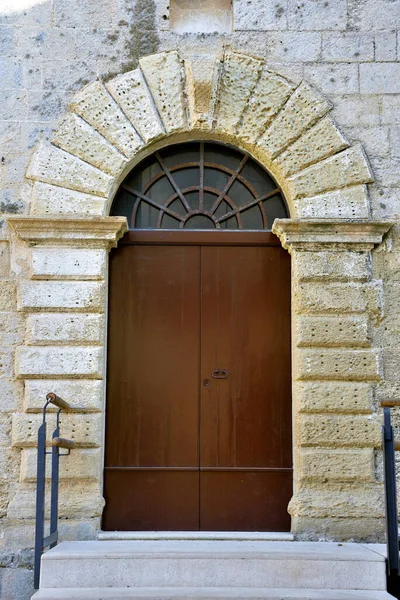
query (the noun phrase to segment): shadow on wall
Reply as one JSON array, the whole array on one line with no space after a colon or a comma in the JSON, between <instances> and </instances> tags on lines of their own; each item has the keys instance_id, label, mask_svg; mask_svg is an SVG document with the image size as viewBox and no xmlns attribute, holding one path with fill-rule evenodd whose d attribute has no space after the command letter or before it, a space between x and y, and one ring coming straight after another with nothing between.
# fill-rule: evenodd
<instances>
[{"instance_id":1,"label":"shadow on wall","mask_svg":"<svg viewBox=\"0 0 400 600\"><path fill-rule=\"evenodd\" d=\"M137 68L139 57L157 52L159 45L156 22L156 5L154 0L118 1L110 0L0 0L0 75L2 95L0 112L0 213L25 213L25 200L29 195L29 188L22 183L31 152L40 139L49 139L60 116L65 113L67 105L75 91L98 78L106 80L116 75Z\"/></svg>"}]
</instances>

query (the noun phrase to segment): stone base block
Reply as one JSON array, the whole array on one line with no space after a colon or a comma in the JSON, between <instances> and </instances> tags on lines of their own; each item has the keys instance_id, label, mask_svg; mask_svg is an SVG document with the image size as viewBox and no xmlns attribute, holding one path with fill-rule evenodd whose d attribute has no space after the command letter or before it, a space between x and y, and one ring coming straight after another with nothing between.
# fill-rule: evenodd
<instances>
[{"instance_id":1,"label":"stone base block","mask_svg":"<svg viewBox=\"0 0 400 600\"><path fill-rule=\"evenodd\" d=\"M294 516L292 519L292 531L298 540L321 541L335 541L342 542L346 541L367 542L385 542L385 522L384 518L371 518L367 517L363 518L359 517L355 518L321 518L302 516Z\"/></svg>"}]
</instances>

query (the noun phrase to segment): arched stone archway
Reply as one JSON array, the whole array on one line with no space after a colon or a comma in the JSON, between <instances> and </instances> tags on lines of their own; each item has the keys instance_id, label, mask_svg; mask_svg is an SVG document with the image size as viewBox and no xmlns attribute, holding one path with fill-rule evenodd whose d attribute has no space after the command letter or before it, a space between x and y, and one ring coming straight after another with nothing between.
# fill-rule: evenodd
<instances>
[{"instance_id":1,"label":"arched stone archway","mask_svg":"<svg viewBox=\"0 0 400 600\"><path fill-rule=\"evenodd\" d=\"M249 153L267 168L281 186L289 206L291 219L276 221L273 228L293 257L293 359L294 495L289 508L294 533L308 537L367 538L383 529L382 486L374 476L374 448L380 445L380 424L372 410L373 384L381 378L379 349L372 347L370 330L381 315L380 282L373 279L370 253L391 224L370 220L367 186L373 177L360 145L350 145L328 114L331 104L304 82L297 86L267 68L261 59L226 51L207 83L190 63L182 60L175 51L142 58L138 69L105 82L96 81L79 92L70 103L70 109L55 132L51 143L43 143L35 150L26 175L32 186L29 216L8 218L14 234L13 259L19 270L18 309L26 315L26 341L16 352L16 371L25 382L24 410L13 416L13 445L22 449L21 482L9 506L9 514L28 519L34 512L34 440L31 433L40 417L40 398L52 390L81 408L64 419L64 435L74 435L81 446L62 474L68 493L61 508L61 516L90 523L95 536L103 503L101 475L104 413L105 333L107 253L126 229L125 218L107 217L116 191L129 170L149 153L170 143L192 139L209 139L230 143Z\"/></svg>"}]
</instances>

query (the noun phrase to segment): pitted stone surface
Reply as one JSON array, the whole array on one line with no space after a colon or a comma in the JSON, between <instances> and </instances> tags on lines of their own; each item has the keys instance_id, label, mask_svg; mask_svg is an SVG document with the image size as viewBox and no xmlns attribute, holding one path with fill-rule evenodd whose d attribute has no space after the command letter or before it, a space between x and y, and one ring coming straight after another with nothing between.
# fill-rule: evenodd
<instances>
[{"instance_id":1,"label":"pitted stone surface","mask_svg":"<svg viewBox=\"0 0 400 600\"><path fill-rule=\"evenodd\" d=\"M350 313L359 313L370 312L380 316L382 312L382 294L381 283L379 281L365 284L355 282L345 283L321 282L317 283L313 282L305 282L298 285L295 291L299 312L328 313L337 313L341 314Z\"/></svg>"},{"instance_id":2,"label":"pitted stone surface","mask_svg":"<svg viewBox=\"0 0 400 600\"><path fill-rule=\"evenodd\" d=\"M298 347L350 347L355 348L371 345L371 336L368 317L364 316L354 316L350 317L334 316L310 316L302 315L297 317L295 324L295 337Z\"/></svg>"},{"instance_id":3,"label":"pitted stone surface","mask_svg":"<svg viewBox=\"0 0 400 600\"><path fill-rule=\"evenodd\" d=\"M100 196L107 196L110 190L113 180L111 176L70 154L62 150L48 144L42 143L34 154L27 170L26 178L57 185L63 187Z\"/></svg>"},{"instance_id":4,"label":"pitted stone surface","mask_svg":"<svg viewBox=\"0 0 400 600\"><path fill-rule=\"evenodd\" d=\"M60 425L60 429L62 436L68 439L73 439L79 447L97 447L101 445L102 439L102 418L100 414L68 414L61 415ZM37 431L42 419L42 415L38 414L29 414L15 413L12 418L12 444L16 447L35 447L37 444ZM51 445L52 434L50 426L47 430L47 445Z\"/></svg>"},{"instance_id":5,"label":"pitted stone surface","mask_svg":"<svg viewBox=\"0 0 400 600\"><path fill-rule=\"evenodd\" d=\"M99 315L87 313L82 314L70 313L36 313L28 315L26 327L28 344L32 345L39 344L43 345L62 344L74 344L85 343L100 344L103 340L105 325L105 320L103 315Z\"/></svg>"},{"instance_id":6,"label":"pitted stone surface","mask_svg":"<svg viewBox=\"0 0 400 600\"><path fill-rule=\"evenodd\" d=\"M75 449L72 455L71 454L60 461L60 480L77 480L98 481L101 476L101 458L99 455L102 449ZM32 482L36 481L37 461L37 453L35 449L28 448L24 448L21 453L21 478L22 482ZM50 479L51 469L51 456L48 454L47 459L46 471L47 479ZM75 433L79 435L79 430Z\"/></svg>"},{"instance_id":7,"label":"pitted stone surface","mask_svg":"<svg viewBox=\"0 0 400 600\"><path fill-rule=\"evenodd\" d=\"M54 185L50 185L38 181L34 183L32 194L32 207L31 214L36 215L75 214L78 215L105 215L106 203L104 197L84 193Z\"/></svg>"},{"instance_id":8,"label":"pitted stone surface","mask_svg":"<svg viewBox=\"0 0 400 600\"><path fill-rule=\"evenodd\" d=\"M369 219L369 207L366 186L362 185L332 191L317 195L294 199L292 204L297 217L302 219L323 218L348 219Z\"/></svg>"},{"instance_id":9,"label":"pitted stone surface","mask_svg":"<svg viewBox=\"0 0 400 600\"><path fill-rule=\"evenodd\" d=\"M294 88L293 84L284 78L268 71L264 68L263 72L251 96L242 116L238 129L238 133L240 137L253 143L263 134L265 129L288 99Z\"/></svg>"},{"instance_id":10,"label":"pitted stone surface","mask_svg":"<svg viewBox=\"0 0 400 600\"><path fill-rule=\"evenodd\" d=\"M295 427L296 433L298 440L300 446L343 447L372 447L379 448L381 445L381 425L380 420L369 415L333 415L329 414L323 415L320 414L316 415L304 414L299 416L299 420Z\"/></svg>"},{"instance_id":11,"label":"pitted stone surface","mask_svg":"<svg viewBox=\"0 0 400 600\"><path fill-rule=\"evenodd\" d=\"M348 282L352 280L365 281L371 279L371 260L368 253L352 252L343 251L339 252L330 251L310 252L297 252L292 262L294 273L296 277L299 281L312 280L318 281L325 280L338 281L343 280Z\"/></svg>"},{"instance_id":12,"label":"pitted stone surface","mask_svg":"<svg viewBox=\"0 0 400 600\"><path fill-rule=\"evenodd\" d=\"M334 156L326 159L315 165L309 167L297 175L288 179L288 189L289 193L292 198L301 198L316 195L326 191L337 189L373 181L373 177L364 155L360 147L353 147Z\"/></svg>"},{"instance_id":13,"label":"pitted stone surface","mask_svg":"<svg viewBox=\"0 0 400 600\"><path fill-rule=\"evenodd\" d=\"M349 143L337 127L329 116L325 116L307 131L288 148L277 157L273 162L272 168L280 173L282 177L287 177L302 170L311 164L324 159L348 147Z\"/></svg>"},{"instance_id":14,"label":"pitted stone surface","mask_svg":"<svg viewBox=\"0 0 400 600\"><path fill-rule=\"evenodd\" d=\"M154 105L154 103L148 88L143 78L142 72L138 69L122 75L121 75L109 81L106 85L108 90L131 122L143 140L148 142L163 135L164 129Z\"/></svg>"},{"instance_id":15,"label":"pitted stone surface","mask_svg":"<svg viewBox=\"0 0 400 600\"><path fill-rule=\"evenodd\" d=\"M82 377L102 378L104 373L102 349L97 347L60 346L33 347L19 347L16 351L16 372L19 377Z\"/></svg>"},{"instance_id":16,"label":"pitted stone surface","mask_svg":"<svg viewBox=\"0 0 400 600\"><path fill-rule=\"evenodd\" d=\"M41 412L45 402L45 398L49 390L55 393L69 403L76 412L102 412L104 401L104 386L103 381L99 380L78 379L58 379L54 380L48 379L43 380L37 379L25 379L24 384L25 391L24 400L24 410L27 412ZM57 410L49 406L49 412Z\"/></svg>"},{"instance_id":17,"label":"pitted stone surface","mask_svg":"<svg viewBox=\"0 0 400 600\"><path fill-rule=\"evenodd\" d=\"M298 471L297 478L303 481L318 482L324 483L329 481L350 482L348 481L375 482L375 468L374 451L372 448L354 449L342 449L302 448L299 454Z\"/></svg>"},{"instance_id":18,"label":"pitted stone surface","mask_svg":"<svg viewBox=\"0 0 400 600\"><path fill-rule=\"evenodd\" d=\"M300 492L295 494L290 503L289 510L291 514L302 515L307 515L311 517L344 517L349 518L367 514L369 518L382 518L384 514L383 493L383 486L375 484L367 484L365 483L357 489L353 484L343 484L339 486L334 484L305 489Z\"/></svg>"},{"instance_id":19,"label":"pitted stone surface","mask_svg":"<svg viewBox=\"0 0 400 600\"><path fill-rule=\"evenodd\" d=\"M245 55L231 52L227 52L224 58L218 92L218 102L216 112L216 129L219 131L234 131L249 100L259 77L262 66L262 61Z\"/></svg>"},{"instance_id":20,"label":"pitted stone surface","mask_svg":"<svg viewBox=\"0 0 400 600\"><path fill-rule=\"evenodd\" d=\"M53 138L52 143L69 153L78 157L101 170L114 176L118 176L127 164L127 159L109 142L99 133L89 125L80 117L73 113L69 113L59 126L55 135Z\"/></svg>"},{"instance_id":21,"label":"pitted stone surface","mask_svg":"<svg viewBox=\"0 0 400 600\"><path fill-rule=\"evenodd\" d=\"M115 101L109 94L101 82L93 82L76 94L70 104L70 108L79 115L92 126L122 153L128 158L133 157L143 144L139 136L130 122L126 117Z\"/></svg>"},{"instance_id":22,"label":"pitted stone surface","mask_svg":"<svg viewBox=\"0 0 400 600\"><path fill-rule=\"evenodd\" d=\"M59 309L64 311L77 310L83 311L102 312L104 309L103 302L105 290L104 285L98 282L31 281L22 283L19 292L19 308L25 310L30 310L34 311Z\"/></svg>"},{"instance_id":23,"label":"pitted stone surface","mask_svg":"<svg viewBox=\"0 0 400 600\"><path fill-rule=\"evenodd\" d=\"M258 143L270 159L274 158L308 128L331 109L331 104L308 85L303 82L293 93L283 108L272 122L258 142Z\"/></svg>"},{"instance_id":24,"label":"pitted stone surface","mask_svg":"<svg viewBox=\"0 0 400 600\"><path fill-rule=\"evenodd\" d=\"M184 82L184 70L177 52L170 52L152 55L140 59L140 65L156 106L165 128L168 133L183 131L187 129L187 111Z\"/></svg>"},{"instance_id":25,"label":"pitted stone surface","mask_svg":"<svg viewBox=\"0 0 400 600\"><path fill-rule=\"evenodd\" d=\"M104 279L106 272L106 262L107 256L106 251L101 249L81 248L77 249L71 248L55 248L40 247L32 249L32 279L83 279L87 280L94 279Z\"/></svg>"},{"instance_id":26,"label":"pitted stone surface","mask_svg":"<svg viewBox=\"0 0 400 600\"><path fill-rule=\"evenodd\" d=\"M299 412L310 413L333 413L356 414L370 414L372 411L373 389L372 384L364 382L346 381L298 381L294 383L295 396Z\"/></svg>"},{"instance_id":27,"label":"pitted stone surface","mask_svg":"<svg viewBox=\"0 0 400 600\"><path fill-rule=\"evenodd\" d=\"M379 357L379 351L374 350L338 349L326 348L314 349L302 348L298 350L296 362L294 368L294 377L306 380L320 380L324 379L333 380L361 380L370 381L381 379Z\"/></svg>"}]
</instances>

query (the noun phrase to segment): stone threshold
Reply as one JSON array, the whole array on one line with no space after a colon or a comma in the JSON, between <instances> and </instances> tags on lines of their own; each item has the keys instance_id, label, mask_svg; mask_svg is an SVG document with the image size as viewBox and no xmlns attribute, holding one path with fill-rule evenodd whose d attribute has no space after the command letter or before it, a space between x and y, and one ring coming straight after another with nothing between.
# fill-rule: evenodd
<instances>
[{"instance_id":1,"label":"stone threshold","mask_svg":"<svg viewBox=\"0 0 400 600\"><path fill-rule=\"evenodd\" d=\"M294 535L288 532L239 532L175 531L101 531L98 536L99 540L107 541L114 540L133 540L137 541L142 540L193 540L222 541L226 540L245 541L279 541L294 542Z\"/></svg>"}]
</instances>

